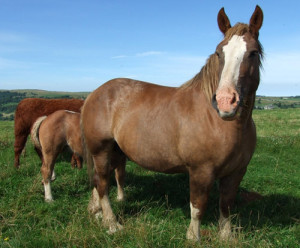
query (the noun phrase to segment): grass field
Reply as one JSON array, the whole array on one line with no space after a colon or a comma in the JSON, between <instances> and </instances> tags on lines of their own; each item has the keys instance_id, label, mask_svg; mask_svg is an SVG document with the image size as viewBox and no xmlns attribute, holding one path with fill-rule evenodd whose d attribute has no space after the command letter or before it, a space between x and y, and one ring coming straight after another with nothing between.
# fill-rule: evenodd
<instances>
[{"instance_id":1,"label":"grass field","mask_svg":"<svg viewBox=\"0 0 300 248\"><path fill-rule=\"evenodd\" d=\"M65 154L59 158L56 167L57 180L52 183L52 193L55 200L52 204L45 203L40 170L41 164L29 141L26 148L26 156L21 159L21 166L18 171L13 168L13 121L0 121L0 247L139 247L300 247L300 108L294 108L285 110L253 111L258 133L258 142L256 151L240 187L233 219L234 229L234 239L223 244L218 238L218 198L217 185L213 188L202 225L207 235L203 236L200 244L187 241L185 235L190 219L188 179L187 175L167 175L146 171L131 162L127 162L127 173L125 191L127 199L123 204L116 201L116 184L112 177L111 192L112 205L118 219L125 226L124 230L113 235L109 235L99 222L93 219L87 212L90 190L86 169L79 170L70 168L70 155ZM243 196L248 192L257 192L264 197L247 203Z\"/></svg>"}]
</instances>

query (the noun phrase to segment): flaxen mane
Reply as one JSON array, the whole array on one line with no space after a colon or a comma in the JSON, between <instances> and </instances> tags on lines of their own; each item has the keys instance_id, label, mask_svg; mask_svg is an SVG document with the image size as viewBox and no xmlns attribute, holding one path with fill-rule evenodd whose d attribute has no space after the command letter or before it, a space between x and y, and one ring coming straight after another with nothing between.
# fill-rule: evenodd
<instances>
[{"instance_id":1,"label":"flaxen mane","mask_svg":"<svg viewBox=\"0 0 300 248\"><path fill-rule=\"evenodd\" d=\"M180 87L181 89L185 89L193 87L201 87L206 96L209 101L212 97L218 85L219 77L217 69L219 65L218 58L216 54L212 54L207 60L205 65L202 67L201 71L188 81L181 86ZM241 36L248 32L249 32L249 25L241 23L237 23L236 25L229 29L226 33L224 40L225 42L230 40L233 35ZM261 45L258 40L260 58L263 59L263 49ZM261 67L261 62L260 65Z\"/></svg>"},{"instance_id":2,"label":"flaxen mane","mask_svg":"<svg viewBox=\"0 0 300 248\"><path fill-rule=\"evenodd\" d=\"M218 66L218 59L216 55L212 54L207 60L206 64L202 67L201 71L197 74L190 80L185 83L179 88L184 89L185 89L193 87L201 87L208 99L211 99L214 92L218 84L219 77L217 68Z\"/></svg>"}]
</instances>

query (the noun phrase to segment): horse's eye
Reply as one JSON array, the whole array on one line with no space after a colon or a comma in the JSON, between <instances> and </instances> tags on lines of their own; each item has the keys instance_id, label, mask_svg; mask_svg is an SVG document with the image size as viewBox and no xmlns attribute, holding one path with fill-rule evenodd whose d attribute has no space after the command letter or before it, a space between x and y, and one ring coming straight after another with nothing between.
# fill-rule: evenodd
<instances>
[{"instance_id":1,"label":"horse's eye","mask_svg":"<svg viewBox=\"0 0 300 248\"><path fill-rule=\"evenodd\" d=\"M218 51L216 51L215 54L216 54L219 59L220 57L220 55Z\"/></svg>"},{"instance_id":2,"label":"horse's eye","mask_svg":"<svg viewBox=\"0 0 300 248\"><path fill-rule=\"evenodd\" d=\"M254 50L255 51L251 51L249 54L249 58L253 58L254 57L257 55L258 55L258 51Z\"/></svg>"}]
</instances>

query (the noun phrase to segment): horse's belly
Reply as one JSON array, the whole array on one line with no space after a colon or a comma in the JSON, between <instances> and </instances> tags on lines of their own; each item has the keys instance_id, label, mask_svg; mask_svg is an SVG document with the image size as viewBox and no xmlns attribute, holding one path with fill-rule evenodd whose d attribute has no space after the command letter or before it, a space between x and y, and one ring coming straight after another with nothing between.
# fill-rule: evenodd
<instances>
[{"instance_id":1,"label":"horse's belly","mask_svg":"<svg viewBox=\"0 0 300 248\"><path fill-rule=\"evenodd\" d=\"M148 170L166 173L182 173L187 172L187 169L171 146L166 146L162 148L155 146L149 145L146 143L140 145L127 143L127 145L122 145L124 144L118 142L119 146L126 155L129 158L140 166Z\"/></svg>"},{"instance_id":2,"label":"horse's belly","mask_svg":"<svg viewBox=\"0 0 300 248\"><path fill-rule=\"evenodd\" d=\"M145 159L146 158L141 158L133 161L135 162L142 167L149 170L159 172L171 174L176 173L186 173L187 171L187 167L183 165L178 164L170 163L170 161L163 159L155 159L151 158Z\"/></svg>"}]
</instances>

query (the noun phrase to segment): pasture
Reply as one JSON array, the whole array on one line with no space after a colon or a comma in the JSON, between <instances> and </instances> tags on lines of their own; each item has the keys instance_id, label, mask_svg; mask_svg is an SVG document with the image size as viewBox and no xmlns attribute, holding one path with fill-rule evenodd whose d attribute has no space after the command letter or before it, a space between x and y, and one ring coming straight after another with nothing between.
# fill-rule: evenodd
<instances>
[{"instance_id":1,"label":"pasture","mask_svg":"<svg viewBox=\"0 0 300 248\"><path fill-rule=\"evenodd\" d=\"M72 169L70 163L70 156L66 153L59 157L55 167L57 178L51 185L54 202L49 204L45 203L40 169L41 163L30 141L26 147L26 156L21 158L21 167L17 171L13 166L14 159L13 146L13 121L0 121L0 247L191 247L300 247L300 240L300 108L278 109L263 111L254 111L253 115L257 128L258 142L255 153L249 165L248 170L241 184L234 211L234 237L225 244L218 239L218 192L216 183L212 191L202 224L204 231L200 244L186 240L186 232L190 219L188 175L168 175L150 172L143 169L131 162L127 162L126 170L127 174L125 186L126 201L122 203L116 202L116 184L114 178L111 179L111 193L112 207L119 220L124 226L124 230L112 235L107 234L105 228L88 214L87 207L91 192L85 165L82 170ZM258 195L249 192L258 192L262 197Z\"/></svg>"}]
</instances>

